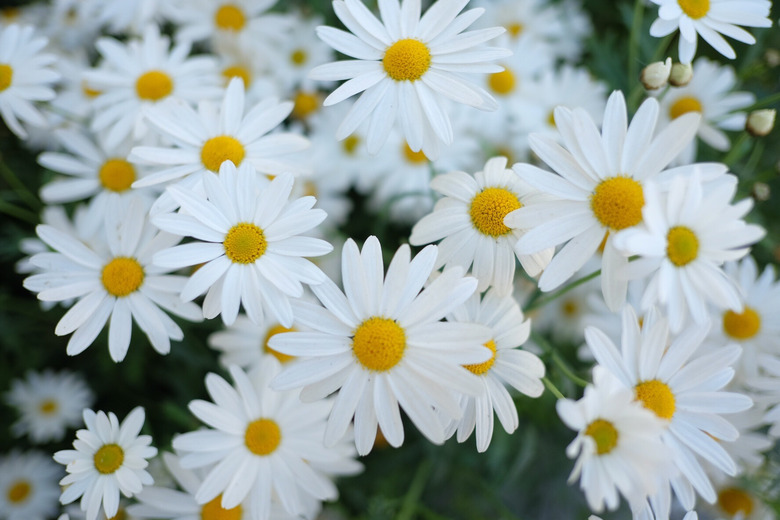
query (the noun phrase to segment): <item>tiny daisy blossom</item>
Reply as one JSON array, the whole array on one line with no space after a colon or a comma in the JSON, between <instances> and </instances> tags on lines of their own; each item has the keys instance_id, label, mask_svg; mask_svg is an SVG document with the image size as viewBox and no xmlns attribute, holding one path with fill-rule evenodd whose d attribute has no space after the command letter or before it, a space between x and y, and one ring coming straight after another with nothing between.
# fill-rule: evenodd
<instances>
[{"instance_id":1,"label":"tiny daisy blossom","mask_svg":"<svg viewBox=\"0 0 780 520\"><path fill-rule=\"evenodd\" d=\"M109 519L114 517L118 512L120 492L129 498L140 492L142 488L153 484L153 479L145 469L148 464L147 459L155 456L158 450L150 445L152 440L149 435L139 435L145 419L144 408L136 407L125 418L121 424L114 413L95 412L89 409L82 411L86 429L79 430L73 443L74 450L62 450L54 453L54 460L66 466L67 475L60 482L64 489L60 498L61 504L68 504L81 497L80 505L88 520L96 520L101 509Z\"/></svg>"},{"instance_id":2,"label":"tiny daisy blossom","mask_svg":"<svg viewBox=\"0 0 780 520\"><path fill-rule=\"evenodd\" d=\"M619 310L625 300L627 282L617 275L629 260L614 247L614 232L635 226L642 221L642 209L645 204L643 189L647 181L658 175L694 137L700 118L699 114L687 114L673 121L654 136L658 114L658 103L652 98L643 102L628 127L625 101L622 92L614 91L608 100L600 133L590 115L580 107L572 110L560 106L554 109L554 118L563 146L552 138L532 133L529 139L532 150L557 173L552 173L529 164L517 164L513 167L523 180L554 199L526 205L507 215L504 222L506 226L528 230L516 243L515 250L518 255L533 254L565 242L539 278L539 286L542 291L554 290L570 278L603 244L601 285L605 300L612 311Z\"/></svg>"},{"instance_id":3,"label":"tiny daisy blossom","mask_svg":"<svg viewBox=\"0 0 780 520\"><path fill-rule=\"evenodd\" d=\"M52 518L57 512L60 489L57 482L62 475L62 469L52 461L50 455L35 451L23 452L13 451L0 457L0 518L7 520L44 520Z\"/></svg>"},{"instance_id":4,"label":"tiny daisy blossom","mask_svg":"<svg viewBox=\"0 0 780 520\"><path fill-rule=\"evenodd\" d=\"M776 520L777 516L772 510L762 499L755 488L747 486L745 482L739 479L729 478L720 478L716 487L718 498L714 506L706 507L707 517L713 520Z\"/></svg>"},{"instance_id":5,"label":"tiny daisy blossom","mask_svg":"<svg viewBox=\"0 0 780 520\"><path fill-rule=\"evenodd\" d=\"M457 398L460 394L476 395L483 390L482 382L462 365L485 362L493 353L484 346L492 337L490 329L480 324L441 322L442 318L468 299L475 292L477 280L463 276L463 269L449 268L423 289L434 268L438 248L429 245L412 259L409 246L404 244L397 250L384 276L381 246L377 238L372 236L367 239L361 252L352 238L346 242L342 251L342 273L344 294L330 279L311 289L326 308L304 301L295 302L295 319L309 331L274 335L268 344L277 351L306 358L289 364L273 383L274 388L286 389L302 387L301 398L306 401L320 399L338 390L325 432L325 445L333 445L343 436L354 416L356 448L361 455L372 451L378 425L390 445L397 447L403 443L404 433L399 404L415 425L430 441L440 445L446 438L443 426L437 416L437 410L449 418L460 418L462 414Z\"/></svg>"},{"instance_id":6,"label":"tiny daisy blossom","mask_svg":"<svg viewBox=\"0 0 780 520\"><path fill-rule=\"evenodd\" d=\"M272 495L279 499L287 512L292 515L303 515L310 499L333 500L339 495L335 486L321 467L338 463L341 456L339 450L327 450L322 442L326 419L332 407L331 400L302 403L294 392L276 392L269 387L270 380L279 373L281 366L273 356L266 356L258 367L248 375L236 366L229 368L234 386L215 374L206 375L206 386L214 403L198 400L190 402L189 410L212 429L189 432L174 438L173 448L183 453L181 466L189 469L210 466L208 474L196 490L195 499L198 504L207 504L221 494L220 506L225 509L235 508L246 499L253 520L269 519Z\"/></svg>"},{"instance_id":7,"label":"tiny daisy blossom","mask_svg":"<svg viewBox=\"0 0 780 520\"><path fill-rule=\"evenodd\" d=\"M665 427L661 435L680 473L672 477L669 482L686 510L691 510L695 503L694 489L710 504L716 500L714 488L697 455L721 472L734 476L737 472L737 466L720 442L735 442L740 432L721 414L733 414L752 407L752 400L743 394L722 390L735 375L732 366L742 351L737 345L708 350L702 354L697 351L708 331L709 325L692 325L677 335L669 336L668 320L653 310L647 314L641 328L633 307L626 305L622 313L623 324L620 349L599 329L590 326L585 329L586 340L597 362L611 373L624 387L634 391L634 398L664 421ZM668 495L668 485L658 492Z\"/></svg>"},{"instance_id":8,"label":"tiny daisy blossom","mask_svg":"<svg viewBox=\"0 0 780 520\"><path fill-rule=\"evenodd\" d=\"M421 245L442 239L435 267L459 265L467 270L473 263L472 274L479 280L478 291L482 292L492 285L503 296L512 292L515 272L515 254L513 247L523 234L523 230L511 228L504 223L505 216L527 204L549 200L548 196L543 195L524 182L514 171L506 168L507 161L506 157L495 157L488 160L483 170L472 175L459 171L436 176L430 183L432 188L444 196L436 204L432 213L424 217L414 226L409 240L411 245ZM530 277L536 276L546 267L553 255L554 247L536 253L516 256Z\"/></svg>"},{"instance_id":9,"label":"tiny daisy blossom","mask_svg":"<svg viewBox=\"0 0 780 520\"><path fill-rule=\"evenodd\" d=\"M352 33L324 26L318 28L317 35L335 49L355 59L324 64L314 68L309 75L312 79L328 81L349 80L332 92L324 102L325 106L333 105L363 91L336 132L336 139L348 137L365 120L369 118L367 145L369 153L375 153L382 147L397 118L412 151L423 151L431 160L438 157L441 143L448 145L453 141L452 125L441 101L450 100L484 110L496 110L497 103L485 90L464 80L462 73L498 73L502 67L488 62L509 56L510 50L497 48L474 48L504 32L504 28L496 27L464 32L485 10L480 8L460 13L469 0L438 0L421 17L419 0L383 0L378 3L382 21L378 19L358 0L333 0L335 14Z\"/></svg>"},{"instance_id":10,"label":"tiny daisy blossom","mask_svg":"<svg viewBox=\"0 0 780 520\"><path fill-rule=\"evenodd\" d=\"M55 93L51 86L61 76L49 67L57 60L54 55L39 52L47 45L47 38L36 37L33 26L21 26L13 24L6 27L0 27L0 116L11 131L23 140L28 135L19 120L40 127L48 126L45 118L35 107L32 102L53 100Z\"/></svg>"},{"instance_id":11,"label":"tiny daisy blossom","mask_svg":"<svg viewBox=\"0 0 780 520\"><path fill-rule=\"evenodd\" d=\"M293 315L290 299L303 296L303 284L320 284L327 277L306 256L321 256L331 252L332 246L324 240L301 235L320 224L327 216L322 209L313 209L316 199L310 196L289 200L294 181L292 174L283 174L270 181L258 175L248 162L237 169L231 161L225 161L218 174L207 172L202 179L205 195L173 185L168 188L170 195L183 209L178 213L160 213L151 221L162 230L194 238L195 241L158 252L154 258L155 264L166 268L179 268L203 263L182 288L181 299L188 302L207 291L203 307L203 316L210 319L221 313L224 324L230 325L236 320L241 303L250 319L259 324L269 315L286 327L292 327Z\"/></svg>"},{"instance_id":12,"label":"tiny daisy blossom","mask_svg":"<svg viewBox=\"0 0 780 520\"><path fill-rule=\"evenodd\" d=\"M28 372L24 378L12 381L10 390L4 396L6 402L17 410L20 414L19 420L11 426L11 431L18 436L27 434L34 443L42 443L62 440L67 429L78 426L81 422L81 413L83 409L91 406L94 400L94 394L81 376L68 371L56 372L46 370L42 372Z\"/></svg>"},{"instance_id":13,"label":"tiny daisy blossom","mask_svg":"<svg viewBox=\"0 0 780 520\"><path fill-rule=\"evenodd\" d=\"M619 232L613 241L625 255L636 255L640 257L626 266L624 275L631 279L650 277L641 302L643 310L657 304L665 305L672 332L681 330L689 313L695 322L701 324L709 322L710 314L706 304L710 303L719 309L743 313L743 303L736 283L725 274L721 266L725 261L740 259L749 252L749 246L762 238L766 232L761 226L746 223L743 219L752 207L752 199L746 199L731 205L737 186L737 179L731 174L703 184L695 168L693 175L677 176L663 193L653 182L645 186L646 205L642 208L643 224Z\"/></svg>"},{"instance_id":14,"label":"tiny daisy blossom","mask_svg":"<svg viewBox=\"0 0 780 520\"><path fill-rule=\"evenodd\" d=\"M461 396L459 401L464 415L459 421L450 421L446 434L451 435L457 430L457 442L465 442L475 429L478 452L486 451L493 435L494 411L506 432L512 434L519 425L518 415L507 385L530 397L539 397L545 388L541 380L545 373L544 363L534 354L518 349L530 336L531 321L525 319L519 305L512 296L500 296L497 290L491 289L481 298L477 292L448 316L448 321L467 323L479 323L490 327L493 337L485 344L492 352L492 357L483 363L466 365L466 369L480 377L483 387L482 392L476 396Z\"/></svg>"},{"instance_id":15,"label":"tiny daisy blossom","mask_svg":"<svg viewBox=\"0 0 780 520\"><path fill-rule=\"evenodd\" d=\"M305 18L300 14L294 14L295 22L288 36L282 40L281 45L269 57L269 65L267 73L286 93L307 83L308 72L315 66L329 62L333 60L333 50L316 36L316 27L321 25L322 21L319 17L313 18Z\"/></svg>"},{"instance_id":16,"label":"tiny daisy blossom","mask_svg":"<svg viewBox=\"0 0 780 520\"><path fill-rule=\"evenodd\" d=\"M121 0L85 0L83 8L84 16L88 17L107 27L108 31L112 33L120 33L143 34L145 28L151 25L158 24L163 21L164 2L160 0L143 0L128 2Z\"/></svg>"},{"instance_id":17,"label":"tiny daisy blossom","mask_svg":"<svg viewBox=\"0 0 780 520\"><path fill-rule=\"evenodd\" d=\"M619 493L623 495L630 504L638 504L654 491L659 477L663 478L670 472L669 451L660 439L665 427L663 421L634 400L633 393L620 385L606 369L596 366L593 373L594 384L586 386L583 397L579 400L561 399L556 402L556 409L562 421L570 428L577 431L578 435L568 446L566 452L569 457L577 459L569 479L570 483L579 478L589 506L594 511L600 513L606 508L614 511L619 505Z\"/></svg>"},{"instance_id":18,"label":"tiny daisy blossom","mask_svg":"<svg viewBox=\"0 0 780 520\"><path fill-rule=\"evenodd\" d=\"M167 274L169 270L152 265L152 256L157 252L178 242L180 237L160 232L148 222L145 206L139 198L129 199L125 207L116 207L106 215L104 242L97 247L86 245L77 238L50 226L40 225L36 228L39 238L54 249L56 253L40 253L30 260L43 271L25 279L24 286L37 294L40 300L59 301L74 298L79 299L59 321L54 332L59 336L73 333L67 345L67 355L76 355L82 352L92 343L108 321L109 325L108 340L109 352L113 360L118 362L124 359L130 343L133 321L135 321L157 351L166 355L170 350L170 339L182 340L183 331L161 308L191 321L200 321L201 314L197 305L180 301L178 294L186 282L186 277Z\"/></svg>"},{"instance_id":19,"label":"tiny daisy blossom","mask_svg":"<svg viewBox=\"0 0 780 520\"><path fill-rule=\"evenodd\" d=\"M679 29L680 33L678 52L681 63L690 63L696 53L698 36L700 36L718 52L727 58L735 59L736 53L723 37L725 35L746 44L753 44L757 41L752 35L740 27L770 27L772 21L768 18L772 1L764 0L652 0L659 8L658 17L650 27L650 34L655 37L664 37Z\"/></svg>"},{"instance_id":20,"label":"tiny daisy blossom","mask_svg":"<svg viewBox=\"0 0 780 520\"><path fill-rule=\"evenodd\" d=\"M255 323L245 315L239 315L233 323L225 329L214 333L209 336L207 341L210 347L222 353L218 361L225 367L236 365L244 369L250 369L260 362L265 354L271 354L283 364L295 358L274 350L267 345L270 338L277 334L297 330L294 325L289 328L275 322L269 321L261 325Z\"/></svg>"}]
</instances>

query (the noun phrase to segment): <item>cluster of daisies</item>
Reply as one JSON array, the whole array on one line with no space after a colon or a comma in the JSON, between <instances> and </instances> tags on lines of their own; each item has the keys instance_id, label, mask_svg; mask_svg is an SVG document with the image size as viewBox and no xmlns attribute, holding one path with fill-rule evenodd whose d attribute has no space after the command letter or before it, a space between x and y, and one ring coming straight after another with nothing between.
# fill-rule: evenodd
<instances>
[{"instance_id":1,"label":"cluster of daisies","mask_svg":"<svg viewBox=\"0 0 780 520\"><path fill-rule=\"evenodd\" d=\"M20 412L10 431L34 444L58 443L77 427L72 450L12 452L0 458L0 517L12 520L149 518L218 520L315 518L338 494L338 479L364 471L359 460L381 442L400 448L411 425L432 444L473 439L479 452L489 450L496 420L509 435L522 427L516 403L553 392L560 421L576 433L566 451L591 512L624 508L637 519L695 518L699 508L723 518L775 518L747 483L780 433L780 285L771 266L761 271L749 251L766 233L750 221L751 199L738 199L738 177L720 162L697 162L699 141L721 153L731 149L729 131L744 129L755 95L740 91L733 67L696 55L698 35L727 59L736 55L722 35L750 44L755 37L743 28L770 27L768 0L661 0L649 36L663 37L679 31L679 73L672 85L648 94L635 111L622 92L591 76L581 54L594 29L579 2L438 0L424 7L419 0L379 0L375 12L359 0L332 0L340 28L272 0L55 0L0 15L0 117L48 173L38 195L46 205L34 237L21 242L23 283L47 309L61 307L53 334L66 337L71 357L106 342L111 360L121 363L140 334L160 355L187 350L186 322L213 321L209 343L220 361L202 383L209 399L192 399L187 408L204 427L175 435L171 446L156 446L142 430L154 395L120 419L113 411L91 410L96 397L81 375L68 371L30 372L4 392L6 402ZM564 396L546 376L545 359L559 341L579 345L581 361L594 367L581 395ZM407 242L393 250L380 231L359 243L342 232L353 218L352 201L363 200L372 217L408 228Z\"/></svg>"}]
</instances>

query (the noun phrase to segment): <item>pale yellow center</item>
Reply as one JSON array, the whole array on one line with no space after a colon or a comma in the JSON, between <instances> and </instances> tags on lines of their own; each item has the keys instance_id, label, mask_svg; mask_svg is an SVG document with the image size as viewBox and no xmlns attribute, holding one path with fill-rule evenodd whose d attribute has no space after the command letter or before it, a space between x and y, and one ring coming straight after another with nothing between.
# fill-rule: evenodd
<instances>
[{"instance_id":1,"label":"pale yellow center","mask_svg":"<svg viewBox=\"0 0 780 520\"><path fill-rule=\"evenodd\" d=\"M669 115L671 119L675 119L687 113L692 112L702 113L702 105L696 97L690 96L685 96L676 100L669 108Z\"/></svg>"},{"instance_id":2,"label":"pale yellow center","mask_svg":"<svg viewBox=\"0 0 780 520\"><path fill-rule=\"evenodd\" d=\"M169 95L173 89L173 81L169 75L162 71L156 70L152 70L141 75L136 82L136 91L139 98L144 100L157 101Z\"/></svg>"},{"instance_id":3,"label":"pale yellow center","mask_svg":"<svg viewBox=\"0 0 780 520\"><path fill-rule=\"evenodd\" d=\"M253 263L265 253L268 245L262 229L254 224L246 223L239 223L232 227L228 232L223 242L223 246L227 257L234 263L247 264Z\"/></svg>"},{"instance_id":4,"label":"pale yellow center","mask_svg":"<svg viewBox=\"0 0 780 520\"><path fill-rule=\"evenodd\" d=\"M579 314L579 306L577 301L572 299L567 299L562 302L561 309L562 313L567 317L572 318Z\"/></svg>"},{"instance_id":5,"label":"pale yellow center","mask_svg":"<svg viewBox=\"0 0 780 520\"><path fill-rule=\"evenodd\" d=\"M294 357L277 351L271 348L268 343L271 338L277 334L291 332L295 332L296 328L287 328L279 324L277 324L269 329L265 337L263 344L264 353L265 352L272 355L283 364L295 358Z\"/></svg>"},{"instance_id":6,"label":"pale yellow center","mask_svg":"<svg viewBox=\"0 0 780 520\"><path fill-rule=\"evenodd\" d=\"M243 81L245 89L249 87L251 83L252 77L250 70L247 67L237 64L226 67L222 70L222 74L225 79L229 82L232 78L237 77L241 78Z\"/></svg>"},{"instance_id":7,"label":"pale yellow center","mask_svg":"<svg viewBox=\"0 0 780 520\"><path fill-rule=\"evenodd\" d=\"M517 38L524 30L524 24L519 22L515 22L510 24L506 27L507 31L513 38Z\"/></svg>"},{"instance_id":8,"label":"pale yellow center","mask_svg":"<svg viewBox=\"0 0 780 520\"><path fill-rule=\"evenodd\" d=\"M422 164L428 162L428 158L422 150L416 152L411 149L408 143L404 142L403 149L404 156L407 161L412 164Z\"/></svg>"},{"instance_id":9,"label":"pale yellow center","mask_svg":"<svg viewBox=\"0 0 780 520\"><path fill-rule=\"evenodd\" d=\"M205 168L215 173L219 172L220 167L224 161L229 160L236 166L240 165L245 155L245 150L243 145L236 139L230 136L221 135L208 139L204 144L201 150L201 161Z\"/></svg>"},{"instance_id":10,"label":"pale yellow center","mask_svg":"<svg viewBox=\"0 0 780 520\"><path fill-rule=\"evenodd\" d=\"M319 109L320 104L320 100L317 94L309 92L300 91L295 95L294 102L294 107L292 112L293 116L299 119L304 119Z\"/></svg>"},{"instance_id":11,"label":"pale yellow center","mask_svg":"<svg viewBox=\"0 0 780 520\"><path fill-rule=\"evenodd\" d=\"M406 345L406 337L404 329L394 320L380 317L371 317L359 325L353 335L353 351L357 359L362 366L373 371L386 371L394 367L402 359Z\"/></svg>"},{"instance_id":12,"label":"pale yellow center","mask_svg":"<svg viewBox=\"0 0 780 520\"><path fill-rule=\"evenodd\" d=\"M127 514L125 510L121 508L117 510L117 514L107 520L126 520L127 516Z\"/></svg>"},{"instance_id":13,"label":"pale yellow center","mask_svg":"<svg viewBox=\"0 0 780 520\"><path fill-rule=\"evenodd\" d=\"M8 64L0 63L0 93L6 89L11 85L13 77L13 68Z\"/></svg>"},{"instance_id":14,"label":"pale yellow center","mask_svg":"<svg viewBox=\"0 0 780 520\"><path fill-rule=\"evenodd\" d=\"M231 509L225 509L221 506L222 494L221 494L202 506L200 518L202 520L241 520L242 516L242 509L241 504Z\"/></svg>"},{"instance_id":15,"label":"pale yellow center","mask_svg":"<svg viewBox=\"0 0 780 520\"><path fill-rule=\"evenodd\" d=\"M51 415L57 412L58 408L59 408L58 404L55 400L51 399L47 399L42 401L39 405L39 410L41 414L46 415Z\"/></svg>"},{"instance_id":16,"label":"pale yellow center","mask_svg":"<svg viewBox=\"0 0 780 520\"><path fill-rule=\"evenodd\" d=\"M246 22L246 18L244 13L238 6L231 4L224 4L216 11L214 20L217 27L222 30L233 31L240 31L244 26Z\"/></svg>"},{"instance_id":17,"label":"pale yellow center","mask_svg":"<svg viewBox=\"0 0 780 520\"><path fill-rule=\"evenodd\" d=\"M742 489L734 488L727 488L722 490L718 494L718 504L723 511L732 516L742 513L746 517L752 513L754 506L752 497Z\"/></svg>"},{"instance_id":18,"label":"pale yellow center","mask_svg":"<svg viewBox=\"0 0 780 520\"><path fill-rule=\"evenodd\" d=\"M476 195L472 200L469 211L471 222L478 231L485 235L496 237L508 234L512 230L504 224L504 218L511 212L523 206L515 194L504 188L489 187L485 189Z\"/></svg>"},{"instance_id":19,"label":"pale yellow center","mask_svg":"<svg viewBox=\"0 0 780 520\"><path fill-rule=\"evenodd\" d=\"M89 86L89 85L86 81L82 81L81 85L81 89L84 96L91 99L99 96L102 92Z\"/></svg>"},{"instance_id":20,"label":"pale yellow center","mask_svg":"<svg viewBox=\"0 0 780 520\"><path fill-rule=\"evenodd\" d=\"M761 324L761 317L755 310L749 307L745 306L742 313L737 313L730 310L725 312L723 318L723 328L725 333L733 338L740 340L745 340L753 337L759 332Z\"/></svg>"},{"instance_id":21,"label":"pale yellow center","mask_svg":"<svg viewBox=\"0 0 780 520\"><path fill-rule=\"evenodd\" d=\"M652 411L659 417L665 419L671 419L674 414L676 408L675 403L675 398L673 393L668 385L658 380L647 380L635 386L636 398L648 409Z\"/></svg>"},{"instance_id":22,"label":"pale yellow center","mask_svg":"<svg viewBox=\"0 0 780 520\"><path fill-rule=\"evenodd\" d=\"M699 19L707 15L710 9L710 0L678 0L678 3L683 12L689 17L693 19Z\"/></svg>"},{"instance_id":23,"label":"pale yellow center","mask_svg":"<svg viewBox=\"0 0 780 520\"><path fill-rule=\"evenodd\" d=\"M431 63L431 55L430 51L426 45L420 41L415 39L401 39L393 44L386 50L382 61L384 69L390 78L397 81L414 81L420 79L429 68Z\"/></svg>"},{"instance_id":24,"label":"pale yellow center","mask_svg":"<svg viewBox=\"0 0 780 520\"><path fill-rule=\"evenodd\" d=\"M97 471L102 474L111 474L115 472L121 467L124 460L124 453L122 448L115 444L106 444L101 447L94 455L93 459L94 465Z\"/></svg>"},{"instance_id":25,"label":"pale yellow center","mask_svg":"<svg viewBox=\"0 0 780 520\"><path fill-rule=\"evenodd\" d=\"M489 371L495 363L496 355L496 346L495 341L491 339L491 340L484 344L492 353L491 357L486 361L478 364L474 364L464 365L464 367L474 374L478 375L482 375Z\"/></svg>"},{"instance_id":26,"label":"pale yellow center","mask_svg":"<svg viewBox=\"0 0 780 520\"><path fill-rule=\"evenodd\" d=\"M548 112L547 120L546 120L548 125L553 128L557 128L554 115L554 109L553 109Z\"/></svg>"},{"instance_id":27,"label":"pale yellow center","mask_svg":"<svg viewBox=\"0 0 780 520\"><path fill-rule=\"evenodd\" d=\"M249 424L245 433L245 444L249 451L256 455L265 456L269 455L275 451L281 442L281 431L277 423L271 419L261 418L254 421Z\"/></svg>"},{"instance_id":28,"label":"pale yellow center","mask_svg":"<svg viewBox=\"0 0 780 520\"><path fill-rule=\"evenodd\" d=\"M488 85L493 92L499 95L506 95L511 93L515 89L516 83L516 78L513 72L509 68L505 68L505 70L491 74L488 78Z\"/></svg>"},{"instance_id":29,"label":"pale yellow center","mask_svg":"<svg viewBox=\"0 0 780 520\"><path fill-rule=\"evenodd\" d=\"M99 180L105 189L116 192L122 192L128 190L136 179L136 173L133 165L124 159L114 158L106 161L101 167L99 171Z\"/></svg>"},{"instance_id":30,"label":"pale yellow center","mask_svg":"<svg viewBox=\"0 0 780 520\"><path fill-rule=\"evenodd\" d=\"M697 258L699 247L699 242L694 232L688 228L683 226L677 226L670 228L667 237L667 247L666 251L668 259L675 265L679 267L683 267Z\"/></svg>"},{"instance_id":31,"label":"pale yellow center","mask_svg":"<svg viewBox=\"0 0 780 520\"><path fill-rule=\"evenodd\" d=\"M30 483L24 480L18 480L7 490L7 498L10 503L18 505L27 500L30 495L32 488Z\"/></svg>"},{"instance_id":32,"label":"pale yellow center","mask_svg":"<svg viewBox=\"0 0 780 520\"><path fill-rule=\"evenodd\" d=\"M591 437L594 441L596 445L596 450L598 455L603 455L612 451L617 444L618 438L618 433L612 422L602 419L596 419L588 425L584 433Z\"/></svg>"},{"instance_id":33,"label":"pale yellow center","mask_svg":"<svg viewBox=\"0 0 780 520\"><path fill-rule=\"evenodd\" d=\"M308 56L305 50L301 49L295 49L290 55L290 61L294 64L298 66L305 64L308 59Z\"/></svg>"},{"instance_id":34,"label":"pale yellow center","mask_svg":"<svg viewBox=\"0 0 780 520\"><path fill-rule=\"evenodd\" d=\"M594 215L601 224L609 229L620 230L636 225L642 220L642 209L645 203L642 187L639 182L629 177L617 176L605 180L596 186L591 196L591 208Z\"/></svg>"},{"instance_id":35,"label":"pale yellow center","mask_svg":"<svg viewBox=\"0 0 780 520\"><path fill-rule=\"evenodd\" d=\"M349 136L342 141L342 146L344 150L347 155L354 155L360 142L360 138L353 134Z\"/></svg>"},{"instance_id":36,"label":"pale yellow center","mask_svg":"<svg viewBox=\"0 0 780 520\"><path fill-rule=\"evenodd\" d=\"M138 290L144 281L145 274L143 268L135 258L129 257L116 257L103 267L101 278L104 287L108 293L116 297L124 297Z\"/></svg>"}]
</instances>

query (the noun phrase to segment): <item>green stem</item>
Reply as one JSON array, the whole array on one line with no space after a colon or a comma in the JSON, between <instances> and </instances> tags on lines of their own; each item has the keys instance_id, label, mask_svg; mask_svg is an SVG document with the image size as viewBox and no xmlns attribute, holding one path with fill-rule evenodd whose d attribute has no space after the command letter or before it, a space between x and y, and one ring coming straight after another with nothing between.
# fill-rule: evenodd
<instances>
[{"instance_id":1,"label":"green stem","mask_svg":"<svg viewBox=\"0 0 780 520\"><path fill-rule=\"evenodd\" d=\"M642 21L644 9L644 0L635 0L633 12L632 24L631 28L628 55L628 84L630 88L638 79L639 51L640 32L642 27Z\"/></svg>"},{"instance_id":2,"label":"green stem","mask_svg":"<svg viewBox=\"0 0 780 520\"><path fill-rule=\"evenodd\" d=\"M21 199L23 201L28 205L28 207L36 212L43 206L37 196L31 191L27 187L14 173L0 157L0 174L2 177Z\"/></svg>"},{"instance_id":3,"label":"green stem","mask_svg":"<svg viewBox=\"0 0 780 520\"><path fill-rule=\"evenodd\" d=\"M752 176L753 173L760 160L764 150L765 145L765 141L761 140L758 140L755 145L752 152L747 161L742 171L742 175L748 175Z\"/></svg>"},{"instance_id":4,"label":"green stem","mask_svg":"<svg viewBox=\"0 0 780 520\"><path fill-rule=\"evenodd\" d=\"M39 220L37 215L32 212L1 200L0 203L0 212L27 222L33 225L37 224Z\"/></svg>"},{"instance_id":5,"label":"green stem","mask_svg":"<svg viewBox=\"0 0 780 520\"><path fill-rule=\"evenodd\" d=\"M410 520L414 518L418 504L423 492L431 472L433 463L429 458L420 463L413 477L410 485L402 503L401 508L397 516L397 520Z\"/></svg>"},{"instance_id":6,"label":"green stem","mask_svg":"<svg viewBox=\"0 0 780 520\"><path fill-rule=\"evenodd\" d=\"M556 349L543 337L537 333L532 332L531 336L533 341L549 354L555 364L563 373L567 377L576 384L584 388L589 384L586 380L576 375L573 368L564 360Z\"/></svg>"},{"instance_id":7,"label":"green stem","mask_svg":"<svg viewBox=\"0 0 780 520\"><path fill-rule=\"evenodd\" d=\"M564 399L565 397L563 393L546 377L542 377L542 381L546 388L558 399Z\"/></svg>"},{"instance_id":8,"label":"green stem","mask_svg":"<svg viewBox=\"0 0 780 520\"><path fill-rule=\"evenodd\" d=\"M534 298L529 303L524 310L526 314L549 303L559 297L573 289L591 280L600 275L601 270L599 269L567 285L543 298Z\"/></svg>"},{"instance_id":9,"label":"green stem","mask_svg":"<svg viewBox=\"0 0 780 520\"><path fill-rule=\"evenodd\" d=\"M743 131L739 136L736 142L732 145L730 150L724 158L722 162L731 168L744 154L742 150L743 148L743 144L745 143L749 136L747 132Z\"/></svg>"}]
</instances>

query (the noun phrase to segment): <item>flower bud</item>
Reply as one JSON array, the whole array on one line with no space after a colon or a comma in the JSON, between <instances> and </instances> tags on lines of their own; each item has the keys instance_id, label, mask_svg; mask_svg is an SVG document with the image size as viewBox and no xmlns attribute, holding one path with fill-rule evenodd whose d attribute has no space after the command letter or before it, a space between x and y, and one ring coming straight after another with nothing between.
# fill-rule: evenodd
<instances>
[{"instance_id":1,"label":"flower bud","mask_svg":"<svg viewBox=\"0 0 780 520\"><path fill-rule=\"evenodd\" d=\"M753 136L756 137L762 137L768 135L772 130L774 126L776 115L776 109L761 109L752 111L748 116L746 121L745 130Z\"/></svg>"},{"instance_id":2,"label":"flower bud","mask_svg":"<svg viewBox=\"0 0 780 520\"><path fill-rule=\"evenodd\" d=\"M672 67L671 58L667 58L665 62L655 62L648 65L643 69L640 76L640 80L645 88L648 90L656 90L666 85L669 78Z\"/></svg>"},{"instance_id":3,"label":"flower bud","mask_svg":"<svg viewBox=\"0 0 780 520\"><path fill-rule=\"evenodd\" d=\"M679 87L685 86L691 81L693 74L692 66L689 64L675 63L672 67L669 82L672 86Z\"/></svg>"}]
</instances>

